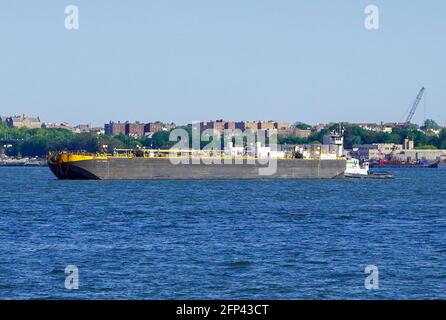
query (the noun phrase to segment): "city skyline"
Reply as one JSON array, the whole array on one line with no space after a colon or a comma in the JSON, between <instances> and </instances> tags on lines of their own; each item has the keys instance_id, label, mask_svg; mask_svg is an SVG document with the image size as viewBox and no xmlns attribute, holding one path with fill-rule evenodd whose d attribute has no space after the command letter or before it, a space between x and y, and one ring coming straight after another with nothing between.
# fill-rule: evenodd
<instances>
[{"instance_id":1,"label":"city skyline","mask_svg":"<svg viewBox=\"0 0 446 320\"><path fill-rule=\"evenodd\" d=\"M186 4L178 1L173 4L137 2L131 5L110 1L93 3L81 0L71 3L79 7L80 30L68 30L64 27L65 5L55 1L26 4L22 1L7 2L0 14L0 33L5 48L0 55L1 115L8 116L18 112L38 116L47 122L89 123L95 127L111 121L159 120L165 122L186 123L216 119L273 119L279 121L300 121L311 124L343 121L354 122L399 122L422 85L427 87L427 116L445 125L446 111L442 102L446 100L443 57L446 53L445 38L446 22L442 15L446 4L436 0L427 5L423 1L402 2L372 1L380 10L380 29L371 31L364 28L364 9L370 1L322 1L306 2L284 1L260 1L254 6L233 1L218 2L190 1ZM420 124L424 118L424 104L419 108L413 122Z\"/></svg>"},{"instance_id":2,"label":"city skyline","mask_svg":"<svg viewBox=\"0 0 446 320\"><path fill-rule=\"evenodd\" d=\"M74 127L77 126L89 126L92 128L103 127L109 123L124 124L146 124L153 123L170 124L180 126L190 125L194 123L219 122L228 123L249 122L258 123L262 122L283 123L287 123L291 125L298 124L303 124L312 126L333 124L334 123L341 123L357 125L401 125L408 124L404 121L388 121L384 120L376 122L362 121L355 122L345 121L332 121L324 122L320 121L312 122L305 122L297 120L283 119L256 119L252 118L246 119L237 119L233 118L227 119L216 119L218 118L197 120L181 123L169 120L165 121L157 119L111 119L103 123L94 123L86 119L85 121L77 122L73 122L66 119L57 121L47 121L38 115L31 115L23 113L14 113L10 115L0 115L0 122L5 121L9 118L26 118L39 119L41 125L57 125ZM431 121L432 120L442 127L444 127L444 123L435 119L426 118L419 122L409 122L412 124L420 126L424 125L425 120Z\"/></svg>"}]
</instances>

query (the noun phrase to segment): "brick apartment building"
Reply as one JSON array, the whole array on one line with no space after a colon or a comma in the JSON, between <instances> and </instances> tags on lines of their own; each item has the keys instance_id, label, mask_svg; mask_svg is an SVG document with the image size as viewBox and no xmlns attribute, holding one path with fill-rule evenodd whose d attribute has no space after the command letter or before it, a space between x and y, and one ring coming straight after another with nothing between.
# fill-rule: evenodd
<instances>
[{"instance_id":1,"label":"brick apartment building","mask_svg":"<svg viewBox=\"0 0 446 320\"><path fill-rule=\"evenodd\" d=\"M177 126L173 123L167 124L157 121L158 122L150 122L145 124L140 122L130 123L128 121L124 122L114 122L110 121L110 122L104 125L104 134L112 136L121 134L128 135L134 137L140 137L158 132L164 130L169 131Z\"/></svg>"},{"instance_id":2,"label":"brick apartment building","mask_svg":"<svg viewBox=\"0 0 446 320\"><path fill-rule=\"evenodd\" d=\"M274 127L278 130L285 130L291 128L291 124L287 122L275 122Z\"/></svg>"},{"instance_id":3,"label":"brick apartment building","mask_svg":"<svg viewBox=\"0 0 446 320\"><path fill-rule=\"evenodd\" d=\"M257 125L257 129L260 130L270 130L275 129L275 122L273 121L259 121Z\"/></svg>"},{"instance_id":4,"label":"brick apartment building","mask_svg":"<svg viewBox=\"0 0 446 320\"><path fill-rule=\"evenodd\" d=\"M114 122L110 121L109 123L104 125L104 130L106 135L114 136L117 135L121 135L119 134L125 135L126 133L126 123L121 123L120 121L116 122Z\"/></svg>"},{"instance_id":5,"label":"brick apartment building","mask_svg":"<svg viewBox=\"0 0 446 320\"><path fill-rule=\"evenodd\" d=\"M235 127L236 125L236 129L239 129L243 131L247 130L251 130L253 132L257 132L258 126L258 122L254 121L239 121L241 122L236 122Z\"/></svg>"},{"instance_id":6,"label":"brick apartment building","mask_svg":"<svg viewBox=\"0 0 446 320\"><path fill-rule=\"evenodd\" d=\"M217 121L201 122L200 125L201 129L204 130L209 129L217 131L221 133L224 131L226 122L222 120L215 120Z\"/></svg>"},{"instance_id":7,"label":"brick apartment building","mask_svg":"<svg viewBox=\"0 0 446 320\"><path fill-rule=\"evenodd\" d=\"M143 123L136 122L134 123L126 123L125 128L125 134L129 136L136 137L140 137L144 136L145 130L145 124Z\"/></svg>"},{"instance_id":8,"label":"brick apartment building","mask_svg":"<svg viewBox=\"0 0 446 320\"><path fill-rule=\"evenodd\" d=\"M73 131L78 132L90 132L92 128L91 127L89 124L80 124L76 126L73 129Z\"/></svg>"},{"instance_id":9,"label":"brick apartment building","mask_svg":"<svg viewBox=\"0 0 446 320\"><path fill-rule=\"evenodd\" d=\"M155 133L161 131L165 128L165 125L163 123L159 122L150 122L144 125L144 133L146 134L150 134Z\"/></svg>"},{"instance_id":10,"label":"brick apartment building","mask_svg":"<svg viewBox=\"0 0 446 320\"><path fill-rule=\"evenodd\" d=\"M228 121L230 122L226 122L224 126L224 129L229 130L235 130L236 128L236 123L233 121Z\"/></svg>"}]
</instances>

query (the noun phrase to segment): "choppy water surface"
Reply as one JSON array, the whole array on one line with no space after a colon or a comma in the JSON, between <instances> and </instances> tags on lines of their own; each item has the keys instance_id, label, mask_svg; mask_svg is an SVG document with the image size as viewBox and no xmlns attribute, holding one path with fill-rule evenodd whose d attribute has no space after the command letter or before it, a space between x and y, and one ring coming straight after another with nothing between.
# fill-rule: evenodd
<instances>
[{"instance_id":1,"label":"choppy water surface","mask_svg":"<svg viewBox=\"0 0 446 320\"><path fill-rule=\"evenodd\" d=\"M47 168L4 168L0 170L0 298L10 298L177 299L341 299L381 299L446 298L446 170L398 170L394 181L358 181L348 180L312 181L57 181ZM379 289L371 292L364 287L364 267L375 264L379 269ZM80 289L71 291L64 288L66 265L77 265L80 273Z\"/></svg>"}]
</instances>

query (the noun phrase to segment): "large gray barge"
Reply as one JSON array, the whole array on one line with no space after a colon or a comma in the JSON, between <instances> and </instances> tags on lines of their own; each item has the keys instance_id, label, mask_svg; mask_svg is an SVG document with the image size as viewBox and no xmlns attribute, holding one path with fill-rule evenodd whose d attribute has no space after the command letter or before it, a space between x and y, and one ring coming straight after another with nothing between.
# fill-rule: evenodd
<instances>
[{"instance_id":1,"label":"large gray barge","mask_svg":"<svg viewBox=\"0 0 446 320\"><path fill-rule=\"evenodd\" d=\"M326 179L343 178L347 162L343 159L325 160L283 159L278 159L275 164L264 165L257 162L249 164L246 160L241 164L223 164L205 164L201 162L197 164L173 164L169 158L147 158L143 157L125 158L102 156L85 156L64 153L57 155L52 155L48 160L49 167L59 179L99 179L103 180L110 179L122 180L129 179L176 179L180 180L197 179ZM260 174L261 170L269 167L271 174Z\"/></svg>"}]
</instances>

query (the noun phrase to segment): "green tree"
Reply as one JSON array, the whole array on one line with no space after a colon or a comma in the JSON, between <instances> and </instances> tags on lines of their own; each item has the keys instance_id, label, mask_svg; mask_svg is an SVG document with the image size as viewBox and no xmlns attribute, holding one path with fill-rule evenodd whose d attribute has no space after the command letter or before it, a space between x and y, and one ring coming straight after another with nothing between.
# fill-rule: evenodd
<instances>
[{"instance_id":1,"label":"green tree","mask_svg":"<svg viewBox=\"0 0 446 320\"><path fill-rule=\"evenodd\" d=\"M434 150L439 149L436 146L432 145L423 145L425 146L416 147L417 150Z\"/></svg>"},{"instance_id":2,"label":"green tree","mask_svg":"<svg viewBox=\"0 0 446 320\"><path fill-rule=\"evenodd\" d=\"M446 149L446 128L442 129L439 135L438 140L438 144L440 149Z\"/></svg>"},{"instance_id":3,"label":"green tree","mask_svg":"<svg viewBox=\"0 0 446 320\"><path fill-rule=\"evenodd\" d=\"M431 119L426 119L422 127L420 127L424 130L438 130L440 127L437 122Z\"/></svg>"},{"instance_id":4,"label":"green tree","mask_svg":"<svg viewBox=\"0 0 446 320\"><path fill-rule=\"evenodd\" d=\"M121 142L121 144L124 148L131 149L135 149L142 146L141 142L137 139L133 137L121 134L113 137L116 140Z\"/></svg>"},{"instance_id":5,"label":"green tree","mask_svg":"<svg viewBox=\"0 0 446 320\"><path fill-rule=\"evenodd\" d=\"M160 131L155 133L154 133L152 137L152 147L156 149L167 149L169 148L175 144L175 142L170 142L169 139L170 133L166 131Z\"/></svg>"},{"instance_id":6,"label":"green tree","mask_svg":"<svg viewBox=\"0 0 446 320\"><path fill-rule=\"evenodd\" d=\"M386 133L383 139L384 144L385 143L390 143L397 144L401 143L400 135L399 134L391 133L392 134Z\"/></svg>"},{"instance_id":7,"label":"green tree","mask_svg":"<svg viewBox=\"0 0 446 320\"><path fill-rule=\"evenodd\" d=\"M75 135L70 139L68 140L66 144L66 148L67 150L76 151L80 150L93 153L99 152L100 150L99 142L97 137L96 136L89 133L80 133Z\"/></svg>"},{"instance_id":8,"label":"green tree","mask_svg":"<svg viewBox=\"0 0 446 320\"><path fill-rule=\"evenodd\" d=\"M307 139L299 137L293 136L280 136L280 134L277 138L278 143L281 144L305 144L309 141Z\"/></svg>"},{"instance_id":9,"label":"green tree","mask_svg":"<svg viewBox=\"0 0 446 320\"><path fill-rule=\"evenodd\" d=\"M313 127L312 126L302 122L295 122L294 127L298 128L297 129L305 130L309 130Z\"/></svg>"}]
</instances>

